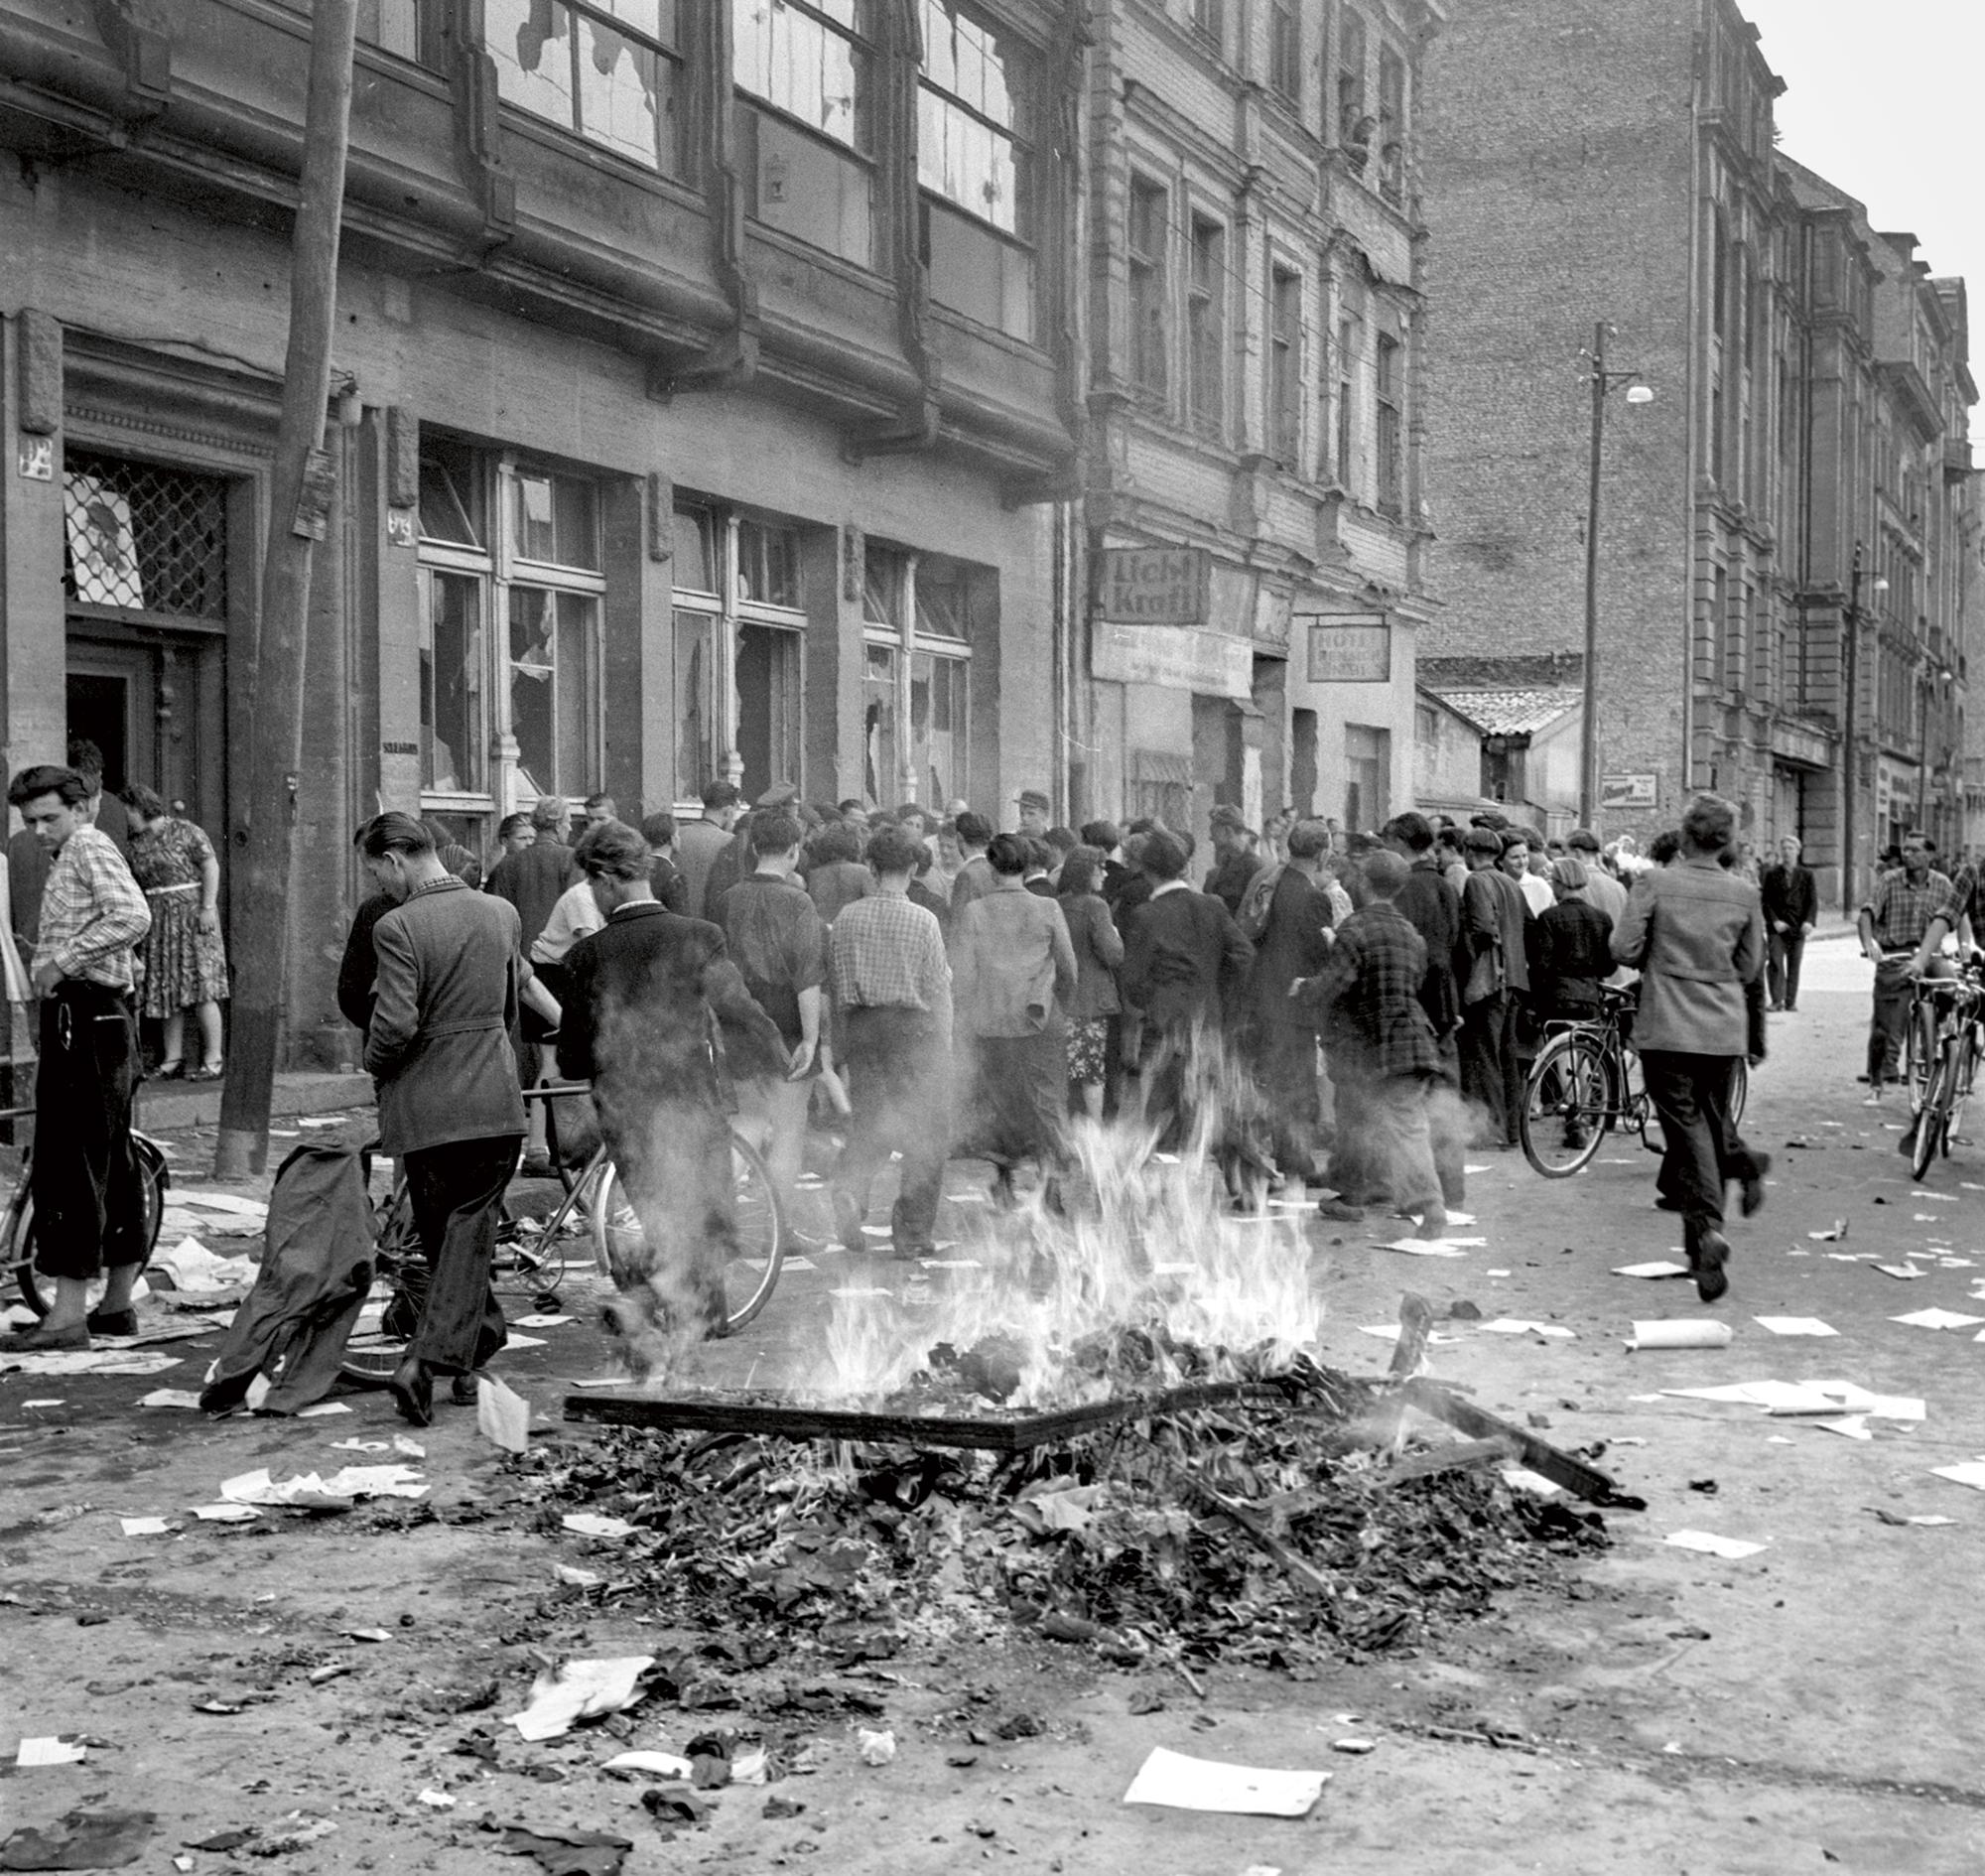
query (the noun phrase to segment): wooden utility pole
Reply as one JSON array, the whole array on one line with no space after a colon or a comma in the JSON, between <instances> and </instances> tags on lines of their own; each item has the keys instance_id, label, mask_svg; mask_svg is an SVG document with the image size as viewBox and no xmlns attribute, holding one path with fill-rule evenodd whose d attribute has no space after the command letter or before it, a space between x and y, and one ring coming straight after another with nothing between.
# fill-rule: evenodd
<instances>
[{"instance_id":1,"label":"wooden utility pole","mask_svg":"<svg viewBox=\"0 0 1985 1876\"><path fill-rule=\"evenodd\" d=\"M301 760L306 635L314 543L323 534L332 469L324 451L351 95L357 0L314 0L300 200L294 228L289 332L262 576L258 641L249 685L250 711L248 841L235 901L238 967L232 1000L230 1043L214 1167L216 1177L240 1177L264 1167L287 976L293 785Z\"/></svg>"}]
</instances>

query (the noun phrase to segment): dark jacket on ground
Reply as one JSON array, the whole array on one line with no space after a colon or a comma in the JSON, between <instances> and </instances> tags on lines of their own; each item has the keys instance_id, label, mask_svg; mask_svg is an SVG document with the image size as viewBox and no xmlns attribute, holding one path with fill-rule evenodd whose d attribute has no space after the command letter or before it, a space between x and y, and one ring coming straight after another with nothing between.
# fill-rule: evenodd
<instances>
[{"instance_id":1,"label":"dark jacket on ground","mask_svg":"<svg viewBox=\"0 0 1985 1876\"><path fill-rule=\"evenodd\" d=\"M1255 952L1220 898L1188 888L1156 893L1131 914L1125 936L1125 959L1120 981L1125 1005L1158 1029L1181 1031L1201 1022L1218 1025L1229 1005L1240 1000Z\"/></svg>"},{"instance_id":2,"label":"dark jacket on ground","mask_svg":"<svg viewBox=\"0 0 1985 1876\"><path fill-rule=\"evenodd\" d=\"M517 911L521 934L520 949L525 951L541 935L559 898L573 881L577 870L572 850L543 830L533 846L504 856L490 871L484 890L512 905Z\"/></svg>"},{"instance_id":3,"label":"dark jacket on ground","mask_svg":"<svg viewBox=\"0 0 1985 1876\"><path fill-rule=\"evenodd\" d=\"M377 1086L382 1149L395 1155L451 1142L525 1134L526 1125L512 1040L522 970L517 912L505 899L471 890L451 875L419 889L379 919L372 932L376 958L375 997L363 1059Z\"/></svg>"}]
</instances>

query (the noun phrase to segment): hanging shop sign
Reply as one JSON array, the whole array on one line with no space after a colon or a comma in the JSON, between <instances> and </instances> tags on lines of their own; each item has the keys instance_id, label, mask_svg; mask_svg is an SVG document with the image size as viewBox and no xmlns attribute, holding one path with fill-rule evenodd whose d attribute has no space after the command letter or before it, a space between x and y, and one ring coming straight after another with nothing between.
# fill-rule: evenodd
<instances>
[{"instance_id":1,"label":"hanging shop sign","mask_svg":"<svg viewBox=\"0 0 1985 1876\"><path fill-rule=\"evenodd\" d=\"M1308 648L1308 680L1313 683L1390 683L1391 679L1391 629L1383 613L1352 614L1297 614L1295 623L1306 632Z\"/></svg>"},{"instance_id":2,"label":"hanging shop sign","mask_svg":"<svg viewBox=\"0 0 1985 1876\"><path fill-rule=\"evenodd\" d=\"M1210 555L1203 549L1175 548L1104 549L1101 560L1097 617L1103 621L1151 625L1205 624L1209 616Z\"/></svg>"}]
</instances>

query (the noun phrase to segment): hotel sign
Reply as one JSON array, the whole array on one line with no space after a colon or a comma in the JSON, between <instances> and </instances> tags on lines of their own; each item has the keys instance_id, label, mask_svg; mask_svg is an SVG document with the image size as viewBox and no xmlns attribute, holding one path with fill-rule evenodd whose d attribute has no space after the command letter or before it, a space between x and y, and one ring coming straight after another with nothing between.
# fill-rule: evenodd
<instances>
[{"instance_id":1,"label":"hotel sign","mask_svg":"<svg viewBox=\"0 0 1985 1876\"><path fill-rule=\"evenodd\" d=\"M1383 613L1323 615L1297 613L1295 622L1306 629L1308 648L1308 680L1313 683L1390 683L1391 679L1391 630Z\"/></svg>"},{"instance_id":2,"label":"hotel sign","mask_svg":"<svg viewBox=\"0 0 1985 1876\"><path fill-rule=\"evenodd\" d=\"M1149 625L1204 624L1209 616L1210 556L1205 550L1177 548L1105 549L1101 558L1097 618L1109 622Z\"/></svg>"}]
</instances>

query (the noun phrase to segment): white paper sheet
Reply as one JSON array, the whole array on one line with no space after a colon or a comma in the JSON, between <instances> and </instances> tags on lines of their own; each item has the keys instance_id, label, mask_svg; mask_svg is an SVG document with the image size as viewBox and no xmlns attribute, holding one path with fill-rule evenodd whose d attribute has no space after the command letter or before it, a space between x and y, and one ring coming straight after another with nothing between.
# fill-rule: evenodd
<instances>
[{"instance_id":1,"label":"white paper sheet","mask_svg":"<svg viewBox=\"0 0 1985 1876\"><path fill-rule=\"evenodd\" d=\"M1123 1802L1221 1813L1300 1817L1306 1815L1319 1800L1330 1773L1319 1771L1284 1771L1229 1765L1190 1757L1161 1748L1153 1748L1128 1787Z\"/></svg>"},{"instance_id":2,"label":"white paper sheet","mask_svg":"<svg viewBox=\"0 0 1985 1876\"><path fill-rule=\"evenodd\" d=\"M180 1358L138 1349L111 1348L65 1351L13 1351L0 1344L0 1371L46 1376L64 1377L87 1374L130 1376L152 1375L183 1364Z\"/></svg>"},{"instance_id":3,"label":"white paper sheet","mask_svg":"<svg viewBox=\"0 0 1985 1876\"><path fill-rule=\"evenodd\" d=\"M1460 1240L1422 1240L1403 1238L1392 1242L1379 1244L1376 1248L1409 1256L1445 1259L1457 1259L1465 1257L1466 1253L1462 1246L1469 1244L1480 1245L1486 1242L1482 1239Z\"/></svg>"},{"instance_id":4,"label":"white paper sheet","mask_svg":"<svg viewBox=\"0 0 1985 1876\"><path fill-rule=\"evenodd\" d=\"M268 1208L266 1201L200 1188L175 1188L174 1199L176 1204L261 1220L266 1220Z\"/></svg>"},{"instance_id":5,"label":"white paper sheet","mask_svg":"<svg viewBox=\"0 0 1985 1876\"><path fill-rule=\"evenodd\" d=\"M1740 1559L1759 1553L1768 1546L1763 1543L1731 1539L1693 1530L1668 1534L1663 1541L1666 1544L1730 1559Z\"/></svg>"},{"instance_id":6,"label":"white paper sheet","mask_svg":"<svg viewBox=\"0 0 1985 1876\"><path fill-rule=\"evenodd\" d=\"M234 1502L218 1502L191 1508L194 1516L203 1522L236 1523L254 1522L260 1518L260 1511L252 1505Z\"/></svg>"},{"instance_id":7,"label":"white paper sheet","mask_svg":"<svg viewBox=\"0 0 1985 1876\"><path fill-rule=\"evenodd\" d=\"M81 1763L86 1755L86 1749L80 1743L71 1743L56 1736L25 1737L20 1741L16 1762L17 1767L27 1769Z\"/></svg>"},{"instance_id":8,"label":"white paper sheet","mask_svg":"<svg viewBox=\"0 0 1985 1876\"><path fill-rule=\"evenodd\" d=\"M1774 1335L1787 1337L1835 1337L1838 1332L1817 1317L1769 1316L1754 1316L1753 1320Z\"/></svg>"},{"instance_id":9,"label":"white paper sheet","mask_svg":"<svg viewBox=\"0 0 1985 1876\"><path fill-rule=\"evenodd\" d=\"M478 1427L483 1436L502 1449L514 1453L523 1453L529 1448L528 1430L531 1410L529 1403L497 1380L485 1374L477 1377L477 1411Z\"/></svg>"},{"instance_id":10,"label":"white paper sheet","mask_svg":"<svg viewBox=\"0 0 1985 1876\"><path fill-rule=\"evenodd\" d=\"M1890 1318L1895 1322L1936 1330L1944 1330L1975 1327L1985 1321L1985 1317L1967 1315L1937 1307L1929 1307Z\"/></svg>"},{"instance_id":11,"label":"white paper sheet","mask_svg":"<svg viewBox=\"0 0 1985 1876\"><path fill-rule=\"evenodd\" d=\"M1613 1268L1613 1273L1636 1278L1653 1279L1689 1276L1690 1273L1685 1265L1664 1261L1654 1261Z\"/></svg>"},{"instance_id":12,"label":"white paper sheet","mask_svg":"<svg viewBox=\"0 0 1985 1876\"><path fill-rule=\"evenodd\" d=\"M158 1389L140 1399L137 1405L146 1408L198 1409L199 1403L198 1392L173 1389Z\"/></svg>"},{"instance_id":13,"label":"white paper sheet","mask_svg":"<svg viewBox=\"0 0 1985 1876\"><path fill-rule=\"evenodd\" d=\"M119 1518L123 1537L129 1538L167 1535L171 1528L164 1517L149 1516Z\"/></svg>"},{"instance_id":14,"label":"white paper sheet","mask_svg":"<svg viewBox=\"0 0 1985 1876\"><path fill-rule=\"evenodd\" d=\"M1985 1460L1975 1460L1944 1467L1930 1468L1933 1475L1985 1492Z\"/></svg>"},{"instance_id":15,"label":"white paper sheet","mask_svg":"<svg viewBox=\"0 0 1985 1876\"><path fill-rule=\"evenodd\" d=\"M1635 1320L1634 1337L1627 1345L1630 1350L1705 1348L1724 1348L1730 1346L1734 1334L1729 1324L1704 1318Z\"/></svg>"},{"instance_id":16,"label":"white paper sheet","mask_svg":"<svg viewBox=\"0 0 1985 1876\"><path fill-rule=\"evenodd\" d=\"M300 1409L295 1417L300 1419L331 1416L350 1413L352 1409L347 1403L331 1401L316 1403Z\"/></svg>"},{"instance_id":17,"label":"white paper sheet","mask_svg":"<svg viewBox=\"0 0 1985 1876\"><path fill-rule=\"evenodd\" d=\"M1574 1332L1563 1326L1525 1319L1498 1318L1478 1325L1482 1332L1505 1334L1532 1334L1553 1339L1574 1339Z\"/></svg>"},{"instance_id":18,"label":"white paper sheet","mask_svg":"<svg viewBox=\"0 0 1985 1876\"><path fill-rule=\"evenodd\" d=\"M639 1675L654 1664L654 1657L568 1661L554 1675L540 1675L534 1683L527 1709L508 1718L526 1740L537 1741L564 1735L576 1719L618 1711L635 1704L639 1697L636 1685Z\"/></svg>"},{"instance_id":19,"label":"white paper sheet","mask_svg":"<svg viewBox=\"0 0 1985 1876\"><path fill-rule=\"evenodd\" d=\"M690 1779L694 1771L690 1761L677 1755L657 1750L631 1750L619 1754L605 1762L602 1769L612 1771L636 1771L647 1772L666 1779L685 1780Z\"/></svg>"},{"instance_id":20,"label":"white paper sheet","mask_svg":"<svg viewBox=\"0 0 1985 1876\"><path fill-rule=\"evenodd\" d=\"M636 1527L621 1519L594 1513L565 1514L561 1521L564 1529L586 1536L599 1538L621 1538L633 1535Z\"/></svg>"},{"instance_id":21,"label":"white paper sheet","mask_svg":"<svg viewBox=\"0 0 1985 1876\"><path fill-rule=\"evenodd\" d=\"M1872 1266L1874 1270L1899 1280L1913 1280L1923 1276L1926 1273L1911 1264L1895 1265L1878 1263Z\"/></svg>"},{"instance_id":22,"label":"white paper sheet","mask_svg":"<svg viewBox=\"0 0 1985 1876\"><path fill-rule=\"evenodd\" d=\"M220 1258L191 1235L185 1236L169 1250L155 1254L152 1264L169 1277L174 1288L190 1294L216 1293L253 1285L259 1269L249 1258Z\"/></svg>"},{"instance_id":23,"label":"white paper sheet","mask_svg":"<svg viewBox=\"0 0 1985 1876\"><path fill-rule=\"evenodd\" d=\"M564 1325L576 1320L571 1315L555 1314L533 1314L514 1318L512 1326L528 1328L545 1328Z\"/></svg>"}]
</instances>

